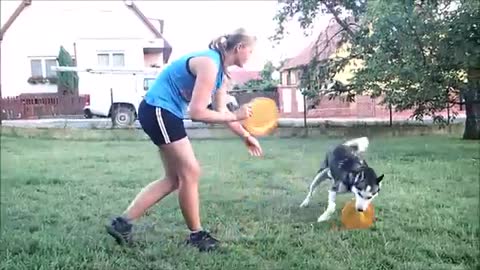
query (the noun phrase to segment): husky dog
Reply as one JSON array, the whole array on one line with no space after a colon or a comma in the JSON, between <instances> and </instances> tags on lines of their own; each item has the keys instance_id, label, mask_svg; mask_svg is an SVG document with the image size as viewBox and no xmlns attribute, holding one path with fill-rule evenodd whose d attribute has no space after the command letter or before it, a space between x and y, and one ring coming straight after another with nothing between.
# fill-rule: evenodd
<instances>
[{"instance_id":1,"label":"husky dog","mask_svg":"<svg viewBox=\"0 0 480 270\"><path fill-rule=\"evenodd\" d=\"M321 182L328 179L332 180L332 185L328 192L328 202L327 209L318 217L318 222L329 220L335 211L336 205L336 194L341 193L352 192L355 197L355 206L357 211L361 212L365 211L371 202L378 194L380 190L380 184L384 175L377 176L373 168L369 167L362 155L368 149L369 141L367 137L361 137L343 143L337 146L327 153L325 158L321 166L311 184L307 196L299 207L307 207L314 192Z\"/></svg>"}]
</instances>

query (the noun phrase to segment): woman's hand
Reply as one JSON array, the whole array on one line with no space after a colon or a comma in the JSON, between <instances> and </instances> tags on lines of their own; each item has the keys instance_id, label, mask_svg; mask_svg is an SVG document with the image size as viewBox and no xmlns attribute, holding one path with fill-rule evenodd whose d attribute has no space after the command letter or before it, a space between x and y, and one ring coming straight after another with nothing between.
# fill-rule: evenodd
<instances>
[{"instance_id":1,"label":"woman's hand","mask_svg":"<svg viewBox=\"0 0 480 270\"><path fill-rule=\"evenodd\" d=\"M252 111L251 104L247 103L249 104L246 104L242 105L239 109L234 112L235 115L237 120L243 120L248 118L252 115Z\"/></svg>"},{"instance_id":2,"label":"woman's hand","mask_svg":"<svg viewBox=\"0 0 480 270\"><path fill-rule=\"evenodd\" d=\"M249 152L250 155L259 157L263 155L263 152L261 147L260 144L256 138L250 135L251 136L249 136L245 138L245 143Z\"/></svg>"}]
</instances>

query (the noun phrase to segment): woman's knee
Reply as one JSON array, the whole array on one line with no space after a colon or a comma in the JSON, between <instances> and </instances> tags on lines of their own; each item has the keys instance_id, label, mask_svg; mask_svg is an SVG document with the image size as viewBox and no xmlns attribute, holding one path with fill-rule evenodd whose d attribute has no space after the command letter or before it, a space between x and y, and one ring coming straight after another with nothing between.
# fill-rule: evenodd
<instances>
[{"instance_id":1,"label":"woman's knee","mask_svg":"<svg viewBox=\"0 0 480 270\"><path fill-rule=\"evenodd\" d=\"M164 181L167 181L169 183L171 190L175 190L178 189L179 185L179 180L176 174L167 174L165 177Z\"/></svg>"},{"instance_id":2,"label":"woman's knee","mask_svg":"<svg viewBox=\"0 0 480 270\"><path fill-rule=\"evenodd\" d=\"M179 184L188 183L198 183L201 173L201 168L198 162L191 162L191 163L180 169L180 171L178 175Z\"/></svg>"}]
</instances>

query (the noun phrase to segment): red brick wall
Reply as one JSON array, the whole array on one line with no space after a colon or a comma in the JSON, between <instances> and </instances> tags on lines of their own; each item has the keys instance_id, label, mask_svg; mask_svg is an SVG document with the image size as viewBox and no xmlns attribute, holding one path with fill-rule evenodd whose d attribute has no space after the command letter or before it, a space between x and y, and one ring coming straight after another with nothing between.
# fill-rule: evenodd
<instances>
[{"instance_id":1,"label":"red brick wall","mask_svg":"<svg viewBox=\"0 0 480 270\"><path fill-rule=\"evenodd\" d=\"M357 96L354 102L348 103L337 98L332 100L325 98L321 100L315 109L311 109L307 111L307 118L368 118L389 119L390 115L389 109L382 105L377 105L381 102L381 98L373 99L368 96ZM279 109L281 113L281 117L290 118L303 118L303 112L297 108L296 92L298 88L290 86L280 86L278 89ZM408 119L412 114L413 110L406 110L408 111L397 112L393 111L392 115L393 119ZM284 112L286 99L283 98L285 94L289 94L291 98L291 112ZM459 106L456 106L449 111L452 116L453 111L457 111L460 115L465 113L461 111ZM442 115L447 116L447 111L443 111Z\"/></svg>"}]
</instances>

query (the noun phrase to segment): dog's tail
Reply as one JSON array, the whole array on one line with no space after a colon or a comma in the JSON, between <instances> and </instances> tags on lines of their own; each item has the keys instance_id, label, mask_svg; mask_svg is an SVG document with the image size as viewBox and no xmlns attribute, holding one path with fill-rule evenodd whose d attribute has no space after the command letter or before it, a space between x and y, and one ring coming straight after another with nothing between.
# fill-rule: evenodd
<instances>
[{"instance_id":1,"label":"dog's tail","mask_svg":"<svg viewBox=\"0 0 480 270\"><path fill-rule=\"evenodd\" d=\"M366 152L367 149L369 145L369 141L367 137L359 137L361 138L356 138L345 142L344 145L348 146L354 149L356 152L361 153Z\"/></svg>"}]
</instances>

